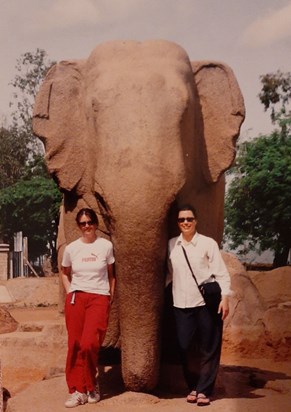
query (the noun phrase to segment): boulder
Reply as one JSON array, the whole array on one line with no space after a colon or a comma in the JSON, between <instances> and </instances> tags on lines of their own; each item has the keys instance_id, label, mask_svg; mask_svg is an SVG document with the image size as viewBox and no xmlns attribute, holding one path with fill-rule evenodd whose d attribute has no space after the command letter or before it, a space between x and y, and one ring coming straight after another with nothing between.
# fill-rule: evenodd
<instances>
[{"instance_id":1,"label":"boulder","mask_svg":"<svg viewBox=\"0 0 291 412\"><path fill-rule=\"evenodd\" d=\"M8 310L4 307L0 307L0 334L12 332L16 330L18 326L18 322L11 316Z\"/></svg>"},{"instance_id":2,"label":"boulder","mask_svg":"<svg viewBox=\"0 0 291 412\"><path fill-rule=\"evenodd\" d=\"M6 280L6 287L15 300L16 301L15 306L27 306L25 307L43 306L41 307L48 306L57 305L59 298L59 279L56 275L51 277L41 277L37 278L33 277L25 278L27 277L20 277L12 279Z\"/></svg>"},{"instance_id":3,"label":"boulder","mask_svg":"<svg viewBox=\"0 0 291 412\"><path fill-rule=\"evenodd\" d=\"M291 267L285 267L279 268L265 272L248 272L235 256L229 253L223 253L223 257L231 276L231 282L233 293L230 299L230 313L225 322L224 339L225 350L249 356L271 356L277 359L285 359L291 357L291 325L290 321L291 315Z\"/></svg>"}]
</instances>

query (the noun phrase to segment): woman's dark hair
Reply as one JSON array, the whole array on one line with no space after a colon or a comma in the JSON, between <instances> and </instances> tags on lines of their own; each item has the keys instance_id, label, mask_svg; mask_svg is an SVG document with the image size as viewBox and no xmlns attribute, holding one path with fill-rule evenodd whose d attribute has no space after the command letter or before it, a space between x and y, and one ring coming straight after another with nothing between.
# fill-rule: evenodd
<instances>
[{"instance_id":1,"label":"woman's dark hair","mask_svg":"<svg viewBox=\"0 0 291 412\"><path fill-rule=\"evenodd\" d=\"M192 205L188 204L184 204L180 206L178 206L177 213L177 217L179 214L179 212L184 211L192 211L194 217L197 219L197 215L196 210Z\"/></svg>"},{"instance_id":2,"label":"woman's dark hair","mask_svg":"<svg viewBox=\"0 0 291 412\"><path fill-rule=\"evenodd\" d=\"M89 208L84 208L80 209L76 216L76 221L79 226L81 216L85 215L85 216L89 217L93 224L99 225L98 224L98 218L94 210Z\"/></svg>"}]
</instances>

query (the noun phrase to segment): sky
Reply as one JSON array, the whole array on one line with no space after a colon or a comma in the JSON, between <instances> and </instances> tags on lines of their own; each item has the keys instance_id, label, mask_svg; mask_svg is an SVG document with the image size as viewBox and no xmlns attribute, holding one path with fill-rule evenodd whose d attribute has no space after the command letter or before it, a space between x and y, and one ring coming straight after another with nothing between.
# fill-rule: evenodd
<instances>
[{"instance_id":1,"label":"sky","mask_svg":"<svg viewBox=\"0 0 291 412\"><path fill-rule=\"evenodd\" d=\"M211 60L224 62L233 69L244 97L246 109L246 118L241 131L242 138L250 138L270 132L274 128L258 97L260 90L260 75L280 70L284 72L291 71L291 0L40 0L0 0L0 54L1 58L0 73L0 125L9 122L9 103L12 99L13 88L9 83L14 79L16 72L15 67L17 59L26 52L33 52L38 48L45 49L50 60L55 61L86 58L97 44L112 40L133 40L162 39L174 41L184 48L192 61L199 60Z\"/></svg>"}]
</instances>

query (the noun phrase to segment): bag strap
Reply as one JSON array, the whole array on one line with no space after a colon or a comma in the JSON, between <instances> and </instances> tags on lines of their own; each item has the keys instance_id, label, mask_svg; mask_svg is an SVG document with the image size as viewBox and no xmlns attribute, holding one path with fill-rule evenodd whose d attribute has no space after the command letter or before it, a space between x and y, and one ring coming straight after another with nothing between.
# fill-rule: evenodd
<instances>
[{"instance_id":1,"label":"bag strap","mask_svg":"<svg viewBox=\"0 0 291 412\"><path fill-rule=\"evenodd\" d=\"M183 250L184 255L190 270L193 278L194 279L198 289L203 299L204 299L203 293L201 291L195 275L192 269L185 249L182 244L181 246Z\"/></svg>"}]
</instances>

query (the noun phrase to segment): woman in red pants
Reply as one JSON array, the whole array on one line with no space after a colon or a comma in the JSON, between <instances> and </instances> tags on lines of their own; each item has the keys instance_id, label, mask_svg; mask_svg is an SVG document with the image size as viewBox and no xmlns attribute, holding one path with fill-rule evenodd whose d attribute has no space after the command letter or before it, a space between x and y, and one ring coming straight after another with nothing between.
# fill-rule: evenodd
<instances>
[{"instance_id":1,"label":"woman in red pants","mask_svg":"<svg viewBox=\"0 0 291 412\"><path fill-rule=\"evenodd\" d=\"M68 336L68 349L66 367L66 378L70 396L65 403L66 407L70 408L87 403L97 403L100 399L96 377L96 371L99 351L105 336L108 323L110 304L113 297L115 285L113 246L111 242L96 235L98 220L96 213L92 209L84 208L77 213L76 220L82 236L68 245L65 249L62 262L62 278L64 287L67 293L65 305L65 313Z\"/></svg>"}]
</instances>

